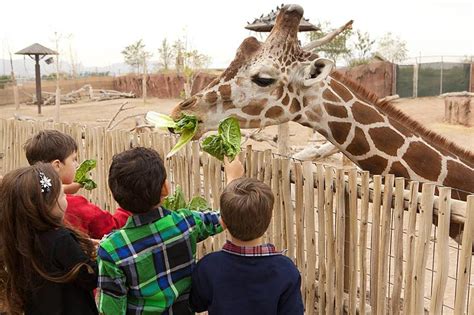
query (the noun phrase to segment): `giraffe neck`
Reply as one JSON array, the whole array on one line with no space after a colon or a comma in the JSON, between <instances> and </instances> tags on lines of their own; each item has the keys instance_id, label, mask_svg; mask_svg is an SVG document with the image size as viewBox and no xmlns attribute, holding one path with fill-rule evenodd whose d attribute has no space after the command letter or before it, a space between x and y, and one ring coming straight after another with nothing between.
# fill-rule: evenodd
<instances>
[{"instance_id":1,"label":"giraffe neck","mask_svg":"<svg viewBox=\"0 0 474 315\"><path fill-rule=\"evenodd\" d=\"M378 104L376 99L368 97L361 92L351 90L338 80L331 78L310 98L319 106L310 105L299 122L312 127L320 133L341 150L346 156L363 169L369 171L373 174L385 174L389 173L409 179L426 182L432 182L474 193L474 160L473 155L466 152L457 155L463 149L448 150L455 144L447 144L445 139L439 136L426 136L430 134L421 126L393 108L388 111Z\"/></svg>"}]
</instances>

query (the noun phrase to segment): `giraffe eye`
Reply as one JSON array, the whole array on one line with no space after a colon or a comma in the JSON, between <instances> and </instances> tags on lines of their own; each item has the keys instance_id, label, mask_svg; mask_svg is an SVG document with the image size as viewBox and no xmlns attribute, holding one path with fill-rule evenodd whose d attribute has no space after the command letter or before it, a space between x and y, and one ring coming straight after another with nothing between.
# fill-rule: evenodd
<instances>
[{"instance_id":1,"label":"giraffe eye","mask_svg":"<svg viewBox=\"0 0 474 315\"><path fill-rule=\"evenodd\" d=\"M272 78L263 78L256 76L254 76L251 78L252 82L253 82L259 86L264 87L268 86L274 83L276 80Z\"/></svg>"}]
</instances>

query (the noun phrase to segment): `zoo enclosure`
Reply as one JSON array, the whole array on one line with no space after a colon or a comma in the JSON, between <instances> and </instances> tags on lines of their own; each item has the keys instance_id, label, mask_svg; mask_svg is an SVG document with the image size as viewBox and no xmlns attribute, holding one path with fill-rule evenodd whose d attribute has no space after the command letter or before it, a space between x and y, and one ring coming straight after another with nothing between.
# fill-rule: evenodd
<instances>
[{"instance_id":1,"label":"zoo enclosure","mask_svg":"<svg viewBox=\"0 0 474 315\"><path fill-rule=\"evenodd\" d=\"M471 248L474 235L474 196L470 196L467 203L450 199L450 188L440 188L440 197L435 196L435 185L424 184L422 193L418 193L418 182L409 182L409 190L405 191L405 180L391 176L381 177L351 169L338 169L320 164L295 161L288 158L274 155L270 151L260 152L247 147L244 153L247 176L259 178L270 185L275 195L275 204L273 218L265 239L280 248L288 248L287 254L296 264L302 275L302 291L307 314L341 314L344 309L352 314L371 310L373 314L420 314L426 309L435 314L474 312L474 298ZM0 153L4 154L1 165L3 173L27 164L22 145L33 133L45 128L56 128L73 136L79 144L78 153L79 159L90 158L97 159L98 167L92 173L99 186L96 190L86 194L89 199L103 208L111 210L117 206L106 186L108 166L114 154L135 146L154 147L163 157L171 148L177 139L157 132L138 134L122 130L106 131L103 127L87 128L79 125L21 122L13 120L0 120ZM224 181L221 162L205 154L200 155L199 143L194 142L165 162L170 181L182 186L186 196L203 195L216 209ZM466 223L461 246L454 245L448 237L449 219ZM224 242L225 235L221 234L202 243L197 252L200 256L210 251L218 250ZM432 225L432 213L440 214L439 229Z\"/></svg>"}]
</instances>

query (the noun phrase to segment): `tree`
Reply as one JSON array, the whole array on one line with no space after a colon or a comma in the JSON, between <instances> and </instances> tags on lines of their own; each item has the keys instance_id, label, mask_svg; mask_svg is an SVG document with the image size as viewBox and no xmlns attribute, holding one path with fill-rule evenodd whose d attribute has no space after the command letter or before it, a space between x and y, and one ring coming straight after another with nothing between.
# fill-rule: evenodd
<instances>
[{"instance_id":1,"label":"tree","mask_svg":"<svg viewBox=\"0 0 474 315\"><path fill-rule=\"evenodd\" d=\"M173 52L175 57L176 65L176 70L178 74L182 74L185 79L184 91L184 95L186 98L191 96L191 90L193 82L195 78L199 71L203 69L208 67L212 59L208 56L200 53L196 50L187 50L185 46L181 40L176 40L173 45Z\"/></svg>"},{"instance_id":2,"label":"tree","mask_svg":"<svg viewBox=\"0 0 474 315\"><path fill-rule=\"evenodd\" d=\"M375 40L371 40L368 32L362 32L358 30L356 32L357 39L355 40L351 58L349 60L349 66L354 66L368 63L369 59Z\"/></svg>"},{"instance_id":3,"label":"tree","mask_svg":"<svg viewBox=\"0 0 474 315\"><path fill-rule=\"evenodd\" d=\"M178 75L183 72L184 64L184 57L185 49L184 45L182 41L178 39L174 43L172 47L173 52L175 57L175 68L178 74Z\"/></svg>"},{"instance_id":4,"label":"tree","mask_svg":"<svg viewBox=\"0 0 474 315\"><path fill-rule=\"evenodd\" d=\"M174 52L172 47L168 44L166 37L162 42L161 46L162 47L158 48L159 60L158 64L159 68L165 70L163 71L167 71L169 68L171 63L174 56Z\"/></svg>"},{"instance_id":5,"label":"tree","mask_svg":"<svg viewBox=\"0 0 474 315\"><path fill-rule=\"evenodd\" d=\"M399 36L395 36L390 32L383 35L382 37L378 42L377 52L385 58L390 61L394 63L400 62L406 59L408 51L406 47L406 41L401 40Z\"/></svg>"},{"instance_id":6,"label":"tree","mask_svg":"<svg viewBox=\"0 0 474 315\"><path fill-rule=\"evenodd\" d=\"M318 53L321 53L321 56L328 58L332 60L336 63L338 59L346 57L350 54L350 49L347 44L349 39L352 35L352 29L346 29L340 34L327 44L318 47ZM308 39L311 41L316 40L323 37L334 30L328 21L322 23L318 23L317 27L321 30L313 31L308 33Z\"/></svg>"},{"instance_id":7,"label":"tree","mask_svg":"<svg viewBox=\"0 0 474 315\"><path fill-rule=\"evenodd\" d=\"M145 50L145 45L141 39L136 42L130 45L125 47L125 49L121 52L124 56L125 62L133 68L136 68L136 72L140 74L140 66L144 64L145 60L153 55Z\"/></svg>"}]
</instances>

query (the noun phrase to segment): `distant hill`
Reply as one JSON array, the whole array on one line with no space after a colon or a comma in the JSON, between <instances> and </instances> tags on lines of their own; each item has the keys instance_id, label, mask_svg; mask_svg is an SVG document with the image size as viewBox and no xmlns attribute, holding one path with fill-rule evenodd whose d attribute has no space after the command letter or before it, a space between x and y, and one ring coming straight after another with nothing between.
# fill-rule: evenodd
<instances>
[{"instance_id":1,"label":"distant hill","mask_svg":"<svg viewBox=\"0 0 474 315\"><path fill-rule=\"evenodd\" d=\"M77 65L76 70L78 74L96 72L108 72L112 75L118 75L125 74L130 72L130 67L124 63L115 63L108 66L103 67L87 66L80 64ZM34 65L34 61L26 55L24 59L13 59L13 66L16 77L25 79L34 78L35 74ZM57 72L55 63L47 65L44 60L40 61L41 73L42 75L46 75ZM10 75L11 71L10 60L0 59L0 75ZM63 61L60 65L60 72L72 73L72 68L70 63Z\"/></svg>"}]
</instances>

